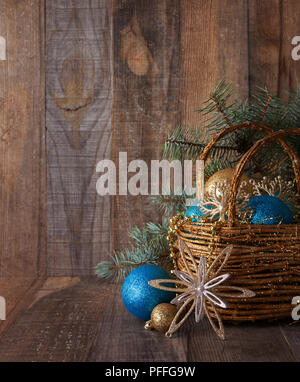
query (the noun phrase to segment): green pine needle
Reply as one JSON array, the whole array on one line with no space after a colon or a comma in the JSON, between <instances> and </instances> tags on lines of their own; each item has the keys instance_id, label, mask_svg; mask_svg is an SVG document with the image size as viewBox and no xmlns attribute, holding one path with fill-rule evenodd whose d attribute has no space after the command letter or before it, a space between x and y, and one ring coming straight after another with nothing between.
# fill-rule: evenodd
<instances>
[{"instance_id":1,"label":"green pine needle","mask_svg":"<svg viewBox=\"0 0 300 382\"><path fill-rule=\"evenodd\" d=\"M163 224L152 223L152 222L146 224L146 226L141 229L135 227L129 232L129 236L135 241L135 247L131 249L126 248L121 251L116 251L110 256L112 261L101 261L96 267L95 271L97 276L104 279L112 279L118 282L123 279L134 269L139 266L146 264L158 264L161 256L166 254L170 251L167 239L168 229L168 221L164 220Z\"/></svg>"},{"instance_id":2,"label":"green pine needle","mask_svg":"<svg viewBox=\"0 0 300 382\"><path fill-rule=\"evenodd\" d=\"M195 111L199 114L200 120L197 127L176 126L173 132L170 132L164 146L163 158L171 160L177 159L182 160L186 159L197 160L212 137L228 126L242 123L247 121L254 122L260 121L272 128L273 130L299 128L300 124L300 84L294 92L288 93L288 100L284 100L277 97L264 88L257 88L255 93L248 100L242 101L238 98L234 98L234 92L231 84L222 79L202 108ZM190 197L184 193L180 195L163 195L151 198L153 203L163 217L162 224L150 222L140 229L136 227L131 230L129 234L135 244L133 248L115 252L111 256L111 260L99 263L96 267L96 274L101 278L111 278L118 281L124 279L131 270L143 264L158 264L161 258L166 256L170 250L167 238L169 217L185 210L186 206L186 199ZM211 151L210 157L204 173L206 179L220 169L234 167L238 161L258 139L262 138L265 134L249 129L245 129L231 134L218 143ZM258 153L247 168L249 175L256 174L280 175L285 179L294 179L291 163L279 144L275 144ZM298 155L300 155L300 143L298 137L289 137L285 140L292 145Z\"/></svg>"},{"instance_id":3,"label":"green pine needle","mask_svg":"<svg viewBox=\"0 0 300 382\"><path fill-rule=\"evenodd\" d=\"M170 195L164 195L152 196L151 200L153 204L158 210L161 214L163 216L171 217L185 210L186 206L186 200L189 199L194 199L196 194L188 195L184 192L183 193L179 195L173 194L175 193L170 193Z\"/></svg>"},{"instance_id":4,"label":"green pine needle","mask_svg":"<svg viewBox=\"0 0 300 382\"><path fill-rule=\"evenodd\" d=\"M288 93L288 102L269 93L268 89L258 87L249 100L243 101L238 98L234 98L234 92L231 85L222 79L202 108L195 111L199 113L200 119L198 128L178 126L169 135L164 147L164 157L170 159L188 159L197 160L212 137L229 125L242 123L247 121L254 122L260 121L269 126L275 131L280 129L295 128L300 127L300 84L294 92ZM225 168L227 163L231 163L230 167L234 167L240 159L258 139L262 138L265 134L252 130L244 130L235 132L227 136L210 151L210 159L217 163L220 168ZM279 174L285 178L292 177L292 167L280 145L275 144L269 149L260 151L247 168L249 175L261 173ZM287 137L286 139L295 149L300 154L300 143L298 137Z\"/></svg>"}]
</instances>

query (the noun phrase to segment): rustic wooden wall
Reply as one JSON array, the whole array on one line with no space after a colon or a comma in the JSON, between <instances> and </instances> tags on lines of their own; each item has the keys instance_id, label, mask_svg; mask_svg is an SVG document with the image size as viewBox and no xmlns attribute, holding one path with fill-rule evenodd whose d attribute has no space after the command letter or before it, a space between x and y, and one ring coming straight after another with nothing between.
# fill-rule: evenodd
<instances>
[{"instance_id":1,"label":"rustic wooden wall","mask_svg":"<svg viewBox=\"0 0 300 382\"><path fill-rule=\"evenodd\" d=\"M183 65L183 74L181 99L182 105L182 122L196 126L200 116L195 112L208 97L216 84L224 77L233 83L238 95L248 97L248 78L249 73L248 62L249 58L248 51L248 0L182 0L181 5L181 54Z\"/></svg>"},{"instance_id":2,"label":"rustic wooden wall","mask_svg":"<svg viewBox=\"0 0 300 382\"><path fill-rule=\"evenodd\" d=\"M157 159L159 155L159 146L164 142L169 126L175 126L176 122L197 126L199 117L195 110L201 106L220 79L224 77L231 81L238 95L246 99L257 86L267 87L275 94L285 96L287 90L295 89L299 80L300 64L291 60L291 39L297 33L300 2L295 0L199 0L163 1L116 1L114 15L114 62L113 153L116 159L119 150L129 151L129 158ZM142 197L118 196L113 201L113 247L120 247L128 243L127 228L158 217L148 205L147 199ZM134 35L138 45L134 66L120 55L120 48ZM161 73L157 78L157 82L153 83L153 70L157 67L151 61L154 56L163 58L165 64L158 64ZM155 42L158 28L162 35ZM149 60L147 55L150 50L151 55ZM165 12L170 18L164 18Z\"/></svg>"},{"instance_id":3,"label":"rustic wooden wall","mask_svg":"<svg viewBox=\"0 0 300 382\"><path fill-rule=\"evenodd\" d=\"M250 77L249 86L250 91L254 90L255 86L267 86L271 92L282 97L286 97L286 92L296 88L300 80L300 68L299 61L292 61L291 54L292 47L291 42L293 37L299 35L300 2L297 0L251 0L249 3L249 70Z\"/></svg>"},{"instance_id":4,"label":"rustic wooden wall","mask_svg":"<svg viewBox=\"0 0 300 382\"><path fill-rule=\"evenodd\" d=\"M266 86L273 92L284 97L286 90L293 90L299 81L300 65L291 59L291 38L299 33L298 22L300 3L296 0L52 0L46 0L47 147L45 154L44 97L44 0L0 0L0 35L7 39L7 61L0 61L0 96L1 162L0 277L39 277L46 273L45 227L47 226L48 275L91 274L97 262L108 257L110 252L129 243L127 232L132 226L160 218L145 196L118 196L111 198L97 196L95 186L98 176L95 170L96 163L103 158L112 158L117 162L120 151L128 152L128 161L138 158L148 161L160 158L160 148L167 135L167 130L179 122L197 126L199 116L194 111L205 100L216 83L225 76L233 83L239 95L246 98L257 86ZM45 170L47 156L47 195L46 199ZM48 217L44 211L47 199Z\"/></svg>"},{"instance_id":5,"label":"rustic wooden wall","mask_svg":"<svg viewBox=\"0 0 300 382\"><path fill-rule=\"evenodd\" d=\"M40 0L0 0L0 35L6 39L7 51L7 61L0 61L0 212L0 278L36 278L45 276L45 262L46 258L45 237L45 133L44 112L45 108L44 95L44 2Z\"/></svg>"},{"instance_id":6,"label":"rustic wooden wall","mask_svg":"<svg viewBox=\"0 0 300 382\"><path fill-rule=\"evenodd\" d=\"M99 260L110 252L110 216L111 210L109 197L96 197L96 163L103 158L110 158L111 148L112 90L112 9L110 0L89 1L53 0L46 2L47 28L46 36L47 48L47 112L46 116L47 124L48 214L48 275L61 275L68 274L85 275L93 272L93 267Z\"/></svg>"},{"instance_id":7,"label":"rustic wooden wall","mask_svg":"<svg viewBox=\"0 0 300 382\"><path fill-rule=\"evenodd\" d=\"M113 47L114 51L114 88L113 111L113 143L112 152L113 158L117 164L119 152L128 152L128 163L135 159L144 159L149 165L151 159L160 159L162 144L167 137L167 132L180 122L180 109L179 105L180 97L181 69L180 50L180 1L176 0L136 0L121 1L115 0L114 5L113 19L114 29ZM129 196L118 196L113 198L112 237L113 247L121 247L129 244L128 229L136 225L140 226L146 221L158 220L158 215L147 196Z\"/></svg>"},{"instance_id":8,"label":"rustic wooden wall","mask_svg":"<svg viewBox=\"0 0 300 382\"><path fill-rule=\"evenodd\" d=\"M299 33L297 16L300 12L299 1L295 0L53 0L47 0L46 14L47 24L47 93L48 229L48 271L50 275L90 274L98 261L107 259L110 252L129 243L127 232L132 226L160 218L145 196L116 196L111 198L97 196L95 186L98 176L95 171L96 163L103 158L111 158L118 164L119 152L128 152L128 161L135 159L159 159L161 146L167 135L167 131L179 122L197 126L199 116L193 111L200 106L220 79L225 77L232 82L238 95L245 98L258 86L267 86L273 92L283 96L286 91L296 87L300 72L300 64L291 60L291 38Z\"/></svg>"}]
</instances>

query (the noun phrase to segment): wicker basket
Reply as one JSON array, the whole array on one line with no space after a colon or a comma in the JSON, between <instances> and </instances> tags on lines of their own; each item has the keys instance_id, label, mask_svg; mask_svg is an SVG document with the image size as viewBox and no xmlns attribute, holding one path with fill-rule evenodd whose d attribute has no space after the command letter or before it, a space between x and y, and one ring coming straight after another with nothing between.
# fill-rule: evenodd
<instances>
[{"instance_id":1,"label":"wicker basket","mask_svg":"<svg viewBox=\"0 0 300 382\"><path fill-rule=\"evenodd\" d=\"M300 168L298 158L289 145L284 141L284 137L293 134L300 135L300 129L292 129L275 133L268 127L260 123L245 123L240 125L230 126L217 135L207 146L200 157L201 160L206 160L210 150L215 143L227 134L242 128L251 128L266 132L267 136L256 143L241 159L235 169L231 185L227 214L228 218L226 222L218 222L210 223L202 221L194 223L184 222L176 233L177 238L182 239L191 251L197 262L201 256L206 257L208 264L212 263L219 253L229 244L233 244L233 251L227 263L223 269L224 273L231 273L229 284L251 289L255 292L257 296L247 299L227 299L228 309L220 309L222 320L237 321L274 320L286 317L291 318L292 307L291 302L294 296L300 295L300 224L258 225L253 225L242 223L235 218L235 201L241 176L246 164L258 150L267 144L275 141L279 142L291 159L297 182L298 193L300 194ZM173 251L178 269L184 270L184 265L178 254L177 240L175 241ZM193 266L189 264L194 272Z\"/></svg>"}]
</instances>

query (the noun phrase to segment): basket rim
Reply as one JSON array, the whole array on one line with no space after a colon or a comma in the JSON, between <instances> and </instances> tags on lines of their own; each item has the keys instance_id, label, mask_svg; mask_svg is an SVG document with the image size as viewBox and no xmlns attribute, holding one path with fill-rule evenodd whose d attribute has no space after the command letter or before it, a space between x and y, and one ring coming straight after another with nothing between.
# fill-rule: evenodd
<instances>
[{"instance_id":1,"label":"basket rim","mask_svg":"<svg viewBox=\"0 0 300 382\"><path fill-rule=\"evenodd\" d=\"M252 224L247 222L237 221L235 223L232 227L228 221L220 221L216 220L211 222L207 221L201 220L201 216L199 216L200 220L196 222L188 221L187 221L180 227L184 227L186 225L191 225L196 227L199 226L209 226L221 228L228 228L232 229L239 228L249 228L253 229L262 228L277 228L281 227L284 228L299 227L300 230L300 223L284 224L278 223L280 224L267 225L269 224ZM197 218L196 216L192 218Z\"/></svg>"}]
</instances>

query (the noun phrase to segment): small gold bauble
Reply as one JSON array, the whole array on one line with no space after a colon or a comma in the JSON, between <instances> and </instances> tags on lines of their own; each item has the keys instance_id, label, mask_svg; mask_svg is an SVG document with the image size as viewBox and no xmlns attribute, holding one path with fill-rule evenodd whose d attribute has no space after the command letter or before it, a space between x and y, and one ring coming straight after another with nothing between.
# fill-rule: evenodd
<instances>
[{"instance_id":1,"label":"small gold bauble","mask_svg":"<svg viewBox=\"0 0 300 382\"><path fill-rule=\"evenodd\" d=\"M206 193L210 193L212 188L215 183L227 181L227 182L229 186L231 182L234 174L234 169L232 168L227 168L229 169L224 169L217 172L210 177L205 184L204 192ZM244 191L249 194L252 194L253 191L252 186L249 181L250 180L246 174L241 175L241 182L246 181L247 183L244 188Z\"/></svg>"},{"instance_id":2,"label":"small gold bauble","mask_svg":"<svg viewBox=\"0 0 300 382\"><path fill-rule=\"evenodd\" d=\"M161 303L156 306L153 310L151 314L151 320L146 325L149 327L146 327L147 329L152 328L164 333L169 329L171 323L175 316L177 312L177 309L175 305L168 303Z\"/></svg>"}]
</instances>

